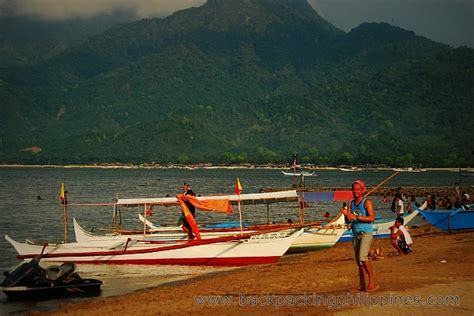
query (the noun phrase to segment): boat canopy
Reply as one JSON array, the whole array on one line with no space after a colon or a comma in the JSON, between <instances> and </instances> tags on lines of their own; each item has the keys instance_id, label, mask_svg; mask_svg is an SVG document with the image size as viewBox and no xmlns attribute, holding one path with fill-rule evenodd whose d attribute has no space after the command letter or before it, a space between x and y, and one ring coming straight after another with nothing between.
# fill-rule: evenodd
<instances>
[{"instance_id":1,"label":"boat canopy","mask_svg":"<svg viewBox=\"0 0 474 316\"><path fill-rule=\"evenodd\" d=\"M347 191L340 190L342 191L322 192L299 192L300 197L306 202L310 202L331 201L349 201L353 199L352 191Z\"/></svg>"},{"instance_id":2,"label":"boat canopy","mask_svg":"<svg viewBox=\"0 0 474 316\"><path fill-rule=\"evenodd\" d=\"M201 196L197 197L198 200L229 200L230 204L236 205L240 201L241 204L268 204L280 202L292 202L297 201L300 197L296 190L289 190L285 191L259 193L223 195ZM132 206L145 205L177 205L178 201L176 197L165 197L161 198L148 198L126 199L118 199L116 205Z\"/></svg>"}]
</instances>

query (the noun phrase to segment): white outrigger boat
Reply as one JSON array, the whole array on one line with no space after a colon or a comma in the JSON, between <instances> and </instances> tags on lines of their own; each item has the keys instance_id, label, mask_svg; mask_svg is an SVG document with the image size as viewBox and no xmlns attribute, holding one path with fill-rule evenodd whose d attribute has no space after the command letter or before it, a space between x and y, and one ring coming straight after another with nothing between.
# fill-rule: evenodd
<instances>
[{"instance_id":1,"label":"white outrigger boat","mask_svg":"<svg viewBox=\"0 0 474 316\"><path fill-rule=\"evenodd\" d=\"M275 263L288 249L297 237L301 235L303 229L283 234L278 232L266 233L259 236L250 234L239 235L181 242L174 241L168 242L136 241L126 238L120 241L112 240L115 244L105 240L77 243L67 243L51 245L34 245L18 242L6 235L6 239L17 251L19 259L30 259L40 255L43 250L42 260L49 262L74 262L78 264L145 264L186 265L237 266Z\"/></svg>"},{"instance_id":2,"label":"white outrigger boat","mask_svg":"<svg viewBox=\"0 0 474 316\"><path fill-rule=\"evenodd\" d=\"M293 225L269 225L259 230L247 232L235 230L231 235L217 237L213 235L207 236L205 231L200 235L195 221L192 231L196 234L197 240L166 240L147 237L146 225L140 239L128 235L106 236L80 235L78 242L43 245L37 245L17 242L8 236L4 236L17 251L19 259L31 259L43 253L42 260L49 262L68 262L72 261L79 264L166 264L195 265L238 266L244 265L274 263L291 247L295 251L324 248L333 246L342 235L346 228L343 224L344 218L340 215L332 222L324 226L304 225L304 212L302 207L304 194L300 195L295 191L278 192L249 194L205 197L190 197L180 196L173 198L120 199L115 203L106 204L111 205L143 206L145 220L149 206L179 204L187 216L189 211L183 202L185 198L198 208L205 210L211 210L228 212L232 210L230 204L247 204L297 201L300 212L300 223ZM212 202L215 207L206 207L206 202ZM80 207L95 204L75 204ZM166 228L162 233L172 232L174 228L166 232Z\"/></svg>"},{"instance_id":3,"label":"white outrigger boat","mask_svg":"<svg viewBox=\"0 0 474 316\"><path fill-rule=\"evenodd\" d=\"M337 218L325 225L314 225L306 226L300 236L296 238L288 250L288 253L308 251L332 247L341 237L346 230L344 223L344 217L340 215ZM104 240L108 241L113 240L120 240L126 238L133 240L160 241L179 240L183 241L188 239L187 234L174 228L160 231L159 228L155 229L143 239L143 234L124 235L120 234L99 235L88 232L74 219L74 230L77 242L91 242ZM228 236L233 236L238 233L238 229L226 229L222 230L216 229L201 230L201 236L204 240L212 238ZM252 226L246 229L246 233L255 233L269 228L272 225L263 225L262 227ZM278 227L284 232L298 226L292 225L274 225L276 229ZM152 224L148 221L152 227L157 227Z\"/></svg>"},{"instance_id":4,"label":"white outrigger boat","mask_svg":"<svg viewBox=\"0 0 474 316\"><path fill-rule=\"evenodd\" d=\"M299 237L295 239L287 252L301 252L332 247L341 237L346 229L343 216L339 215L332 221L324 225L318 223L305 223L301 219L300 226L304 226L304 231ZM146 212L144 212L145 217L139 214L139 219L150 228L145 234L136 232L131 234L116 233L104 235L95 234L88 232L80 226L76 219L74 219L74 231L77 242L90 242L104 240L120 240L127 236L133 240L158 241L176 240L180 241L187 240L188 236L180 227L164 227L155 225L146 218ZM235 204L239 202L243 204L267 204L279 202L291 202L300 201L304 198L304 194L299 195L297 191L293 190L286 191L233 195L212 196L208 197L198 197L197 200L229 200L230 204ZM165 198L129 199L118 199L117 205L137 206L144 205L171 205L177 203L176 198ZM287 233L299 226L291 224L269 224L265 225L257 225L246 227L243 232L253 234L270 229L273 230L277 229ZM216 229L199 228L200 235L203 239L230 236L240 233L239 228L233 228ZM315 200L324 200L320 198Z\"/></svg>"},{"instance_id":5,"label":"white outrigger boat","mask_svg":"<svg viewBox=\"0 0 474 316\"><path fill-rule=\"evenodd\" d=\"M205 239L201 238L197 225L185 203L189 202L201 210L228 212L232 211L228 198L224 197L197 198L191 196L179 195L172 202L169 197L155 203L148 198L144 203L135 199L131 200L119 201L110 205L143 205L145 215L151 205L175 203L181 206L183 213L190 224L196 239L183 241L175 240L167 241L159 240L133 239L127 236L113 238L49 245L35 245L17 242L8 236L4 236L17 251L19 259L30 259L42 254L42 260L50 262L67 262L71 261L81 264L169 264L192 265L216 265L235 266L276 262L288 249L295 239L302 234L303 228L296 226L283 232L280 227L273 229L250 233L236 232L230 236L222 236ZM83 206L95 204L75 204ZM249 195L246 199L252 199ZM143 233L146 237L146 229Z\"/></svg>"},{"instance_id":6,"label":"white outrigger boat","mask_svg":"<svg viewBox=\"0 0 474 316\"><path fill-rule=\"evenodd\" d=\"M296 176L300 177L302 176L306 177L311 176L316 176L318 175L314 172L302 171L293 172L289 172L281 170L282 174L286 176Z\"/></svg>"}]
</instances>

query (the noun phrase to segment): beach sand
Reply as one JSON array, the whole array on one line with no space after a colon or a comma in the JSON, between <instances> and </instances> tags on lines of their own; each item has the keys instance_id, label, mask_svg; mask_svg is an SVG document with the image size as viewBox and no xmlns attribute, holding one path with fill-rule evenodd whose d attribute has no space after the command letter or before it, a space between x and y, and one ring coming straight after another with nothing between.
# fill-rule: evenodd
<instances>
[{"instance_id":1,"label":"beach sand","mask_svg":"<svg viewBox=\"0 0 474 316\"><path fill-rule=\"evenodd\" d=\"M391 255L393 250L388 239L374 240L373 247L382 247L385 253L384 259L372 261L379 290L371 293L349 293L350 289L358 284L358 275L351 243L338 243L332 249L284 256L277 264L247 267L188 280L165 286L116 297L98 298L76 304L65 304L53 315L120 315L195 314L235 315L248 314L268 315L311 314L360 315L365 314L390 315L411 313L415 315L474 315L474 232L450 234L440 233L428 225L411 230L415 245L415 252L403 257ZM36 316L43 313L31 312Z\"/></svg>"}]
</instances>

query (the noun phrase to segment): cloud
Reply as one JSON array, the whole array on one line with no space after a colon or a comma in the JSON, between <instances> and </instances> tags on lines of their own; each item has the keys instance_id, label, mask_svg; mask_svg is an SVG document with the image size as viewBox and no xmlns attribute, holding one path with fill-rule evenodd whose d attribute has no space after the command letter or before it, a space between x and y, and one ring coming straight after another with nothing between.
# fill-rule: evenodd
<instances>
[{"instance_id":1,"label":"cloud","mask_svg":"<svg viewBox=\"0 0 474 316\"><path fill-rule=\"evenodd\" d=\"M61 20L71 18L87 18L105 14L109 14L118 11L127 11L133 13L138 17L142 18L149 17L166 16L176 11L191 7L201 6L207 0L0 0L0 12L4 15L13 15L36 16L45 19Z\"/></svg>"}]
</instances>

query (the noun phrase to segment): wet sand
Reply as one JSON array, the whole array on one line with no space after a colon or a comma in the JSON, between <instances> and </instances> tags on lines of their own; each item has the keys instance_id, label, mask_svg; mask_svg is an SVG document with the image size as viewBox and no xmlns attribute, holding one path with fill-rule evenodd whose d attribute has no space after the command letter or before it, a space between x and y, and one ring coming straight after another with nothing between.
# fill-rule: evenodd
<instances>
[{"instance_id":1,"label":"wet sand","mask_svg":"<svg viewBox=\"0 0 474 316\"><path fill-rule=\"evenodd\" d=\"M415 245L415 252L403 257L391 255L394 251L388 239L374 240L373 247L383 247L385 259L372 261L379 290L371 293L349 293L350 289L358 284L358 275L351 243L339 243L334 247L326 250L285 256L277 264L248 267L196 278L116 297L98 298L76 304L63 304L53 315L93 315L122 314L126 315L187 314L225 314L229 315L252 314L326 314L347 315L370 314L389 315L412 313L417 315L440 314L472 315L474 311L473 291L474 287L474 232L450 234L440 233L427 225L411 230ZM42 314L33 311L34 316Z\"/></svg>"}]
</instances>

